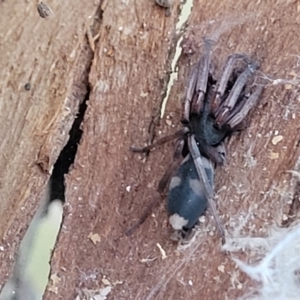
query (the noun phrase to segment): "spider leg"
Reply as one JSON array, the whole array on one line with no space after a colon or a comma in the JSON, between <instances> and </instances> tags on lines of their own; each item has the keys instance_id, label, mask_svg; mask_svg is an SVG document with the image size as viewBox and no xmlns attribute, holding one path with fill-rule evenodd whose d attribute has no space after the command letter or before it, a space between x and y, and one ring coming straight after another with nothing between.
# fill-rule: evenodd
<instances>
[{"instance_id":1,"label":"spider leg","mask_svg":"<svg viewBox=\"0 0 300 300\"><path fill-rule=\"evenodd\" d=\"M199 70L197 83L196 87L196 91L198 96L192 103L192 108L191 112L197 114L199 114L200 110L202 109L207 89L207 86L210 68L211 62L211 49L212 43L208 40L204 40L205 42L205 52L202 58L199 63Z\"/></svg>"},{"instance_id":2,"label":"spider leg","mask_svg":"<svg viewBox=\"0 0 300 300\"><path fill-rule=\"evenodd\" d=\"M226 100L221 104L220 108L217 113L216 118L216 123L220 126L224 125L226 123L225 121L231 113L234 108L247 81L249 76L253 74L258 68L260 63L256 62L252 62L251 64L248 64L247 68L240 74L230 92Z\"/></svg>"},{"instance_id":3,"label":"spider leg","mask_svg":"<svg viewBox=\"0 0 300 300\"><path fill-rule=\"evenodd\" d=\"M224 120L226 124L227 124L232 128L236 128L243 120L247 115L252 108L257 105L260 96L263 89L263 86L258 86L258 87L248 99L245 96L242 102L237 106L228 117L228 118Z\"/></svg>"},{"instance_id":4,"label":"spider leg","mask_svg":"<svg viewBox=\"0 0 300 300\"><path fill-rule=\"evenodd\" d=\"M137 228L146 221L146 220L153 210L159 203L161 199L161 194L165 191L167 186L169 183L172 176L178 167L180 163L181 154L184 146L184 139L181 138L177 140L173 156L173 160L172 162L167 169L159 183L155 197L147 207L144 212L140 218L130 229L126 231L125 235L129 236L134 233Z\"/></svg>"},{"instance_id":5,"label":"spider leg","mask_svg":"<svg viewBox=\"0 0 300 300\"><path fill-rule=\"evenodd\" d=\"M231 75L236 61L241 59L245 60L249 65L251 62L248 56L244 54L243 54L236 53L229 56L225 64L225 66L221 77L217 84L216 92L215 97L212 102L212 110L215 115L217 111L220 106L221 102L221 100L226 90L227 85L230 77Z\"/></svg>"},{"instance_id":6,"label":"spider leg","mask_svg":"<svg viewBox=\"0 0 300 300\"><path fill-rule=\"evenodd\" d=\"M194 67L191 73L185 101L184 100L183 109L182 123L188 123L189 121L190 113L200 114L199 113L202 108L206 92L209 74L211 61L211 51L212 43L209 39L204 39L205 47L205 52L199 61ZM194 98L196 91L196 96L194 100Z\"/></svg>"},{"instance_id":7,"label":"spider leg","mask_svg":"<svg viewBox=\"0 0 300 300\"><path fill-rule=\"evenodd\" d=\"M206 154L211 161L218 165L223 165L225 159L226 153L225 149L223 144L219 145L219 147L215 147L207 144L208 143L201 143L199 147L200 147L201 152ZM223 147L222 149L220 148Z\"/></svg>"},{"instance_id":8,"label":"spider leg","mask_svg":"<svg viewBox=\"0 0 300 300\"><path fill-rule=\"evenodd\" d=\"M197 81L197 77L199 70L199 63L197 63L197 64L193 66L189 79L189 82L187 90L186 97L185 101L183 103L182 114L182 118L181 122L184 124L188 123L189 122L190 112L191 103L193 98L196 86Z\"/></svg>"},{"instance_id":9,"label":"spider leg","mask_svg":"<svg viewBox=\"0 0 300 300\"><path fill-rule=\"evenodd\" d=\"M147 153L151 150L156 147L164 144L175 139L176 138L181 138L186 134L190 131L189 130L187 127L183 127L183 128L172 134L161 138L155 142L147 146L139 148L137 147L130 147L130 149L132 152L136 152Z\"/></svg>"},{"instance_id":10,"label":"spider leg","mask_svg":"<svg viewBox=\"0 0 300 300\"><path fill-rule=\"evenodd\" d=\"M189 149L192 157L193 157L194 162L200 181L203 183L204 189L205 194L208 200L209 205L216 223L222 239L222 242L224 245L225 241L225 234L223 226L219 218L214 200L213 199L213 188L209 183L202 160L202 157L198 148L194 135L192 135L188 137L188 139Z\"/></svg>"}]
</instances>

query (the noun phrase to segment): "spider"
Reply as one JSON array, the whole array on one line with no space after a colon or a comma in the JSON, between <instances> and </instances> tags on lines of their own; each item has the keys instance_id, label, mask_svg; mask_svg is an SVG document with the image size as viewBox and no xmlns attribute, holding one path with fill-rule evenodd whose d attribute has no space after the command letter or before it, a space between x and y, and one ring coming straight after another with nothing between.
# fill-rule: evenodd
<instances>
[{"instance_id":1,"label":"spider","mask_svg":"<svg viewBox=\"0 0 300 300\"><path fill-rule=\"evenodd\" d=\"M184 240L190 238L193 229L209 204L221 235L224 244L225 236L223 227L219 219L213 199L213 193L214 171L215 167L224 163L226 152L225 154L224 140L235 132L243 128L245 118L258 101L263 88L259 85L251 94L249 84L259 66L258 62L251 60L247 55L235 53L229 56L226 62L221 77L217 82L211 73L212 43L208 40L204 40L205 44L204 54L192 69L190 76L186 94L183 104L182 120L183 128L171 135L162 138L154 143L142 148L131 147L131 151L149 153L153 148L177 138L172 164L165 173L159 184L157 191L162 194L169 183L167 208L169 215L169 221L175 232L172 238ZM143 216L138 223L126 233L130 234L146 219L150 212L148 211Z\"/></svg>"}]
</instances>

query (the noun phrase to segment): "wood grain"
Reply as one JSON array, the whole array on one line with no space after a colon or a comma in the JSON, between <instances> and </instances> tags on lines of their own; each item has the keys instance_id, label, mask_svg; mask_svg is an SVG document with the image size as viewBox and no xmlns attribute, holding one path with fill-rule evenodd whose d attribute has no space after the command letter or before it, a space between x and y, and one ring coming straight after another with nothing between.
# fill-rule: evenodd
<instances>
[{"instance_id":1,"label":"wood grain","mask_svg":"<svg viewBox=\"0 0 300 300\"><path fill-rule=\"evenodd\" d=\"M63 145L87 83L79 75L88 73L90 91L87 109L82 126L83 135L72 169L66 177L66 201L63 225L51 263L53 274L61 280L50 281L45 299L74 299L104 288L107 279L113 287L107 299L234 299L254 284L237 269L229 254L223 253L213 220L209 211L196 237L189 247L179 247L171 241L164 201L132 236L128 237L124 234L142 214L155 195L158 182L172 159L172 145L167 145L150 154L148 159L129 151L130 145L141 146L149 141L149 123L158 115L169 74L170 64L176 40L175 27L180 5L176 0L170 17L165 17L165 11L151 1L111 0L100 3L72 1L70 8L59 4L51 6L54 12L53 19L40 19L32 4L20 3L14 6L5 2L0 3L0 8L8 15L20 14L18 20L0 20L1 29L8 21L11 29L1 33L3 51L0 72L3 126L0 132L2 139L0 163L1 171L0 235L5 251L0 251L0 279L5 278L13 260L12 256L29 221L48 176L45 172L50 170ZM227 145L227 163L216 171L215 187L217 204L228 237L243 235L264 236L270 223L282 224L284 214L288 216L296 183L287 171L293 169L299 156L299 101L298 97L299 5L294 1L200 1L195 1L186 34L195 54L182 54L179 63L179 77L172 90L165 116L155 130L157 137L173 132L180 127L181 103L191 65L201 56L202 36L216 40L213 59L216 75L220 74L225 57L234 52L245 52L262 63L258 79L268 83L257 108L249 119L247 130L232 138ZM83 64L80 55L89 44L86 38L86 21L90 15L99 19L98 29L90 36L96 36L94 54L86 51L87 62ZM271 142L274 135L282 135L283 139L275 146ZM94 244L90 238L91 234L98 234L101 241ZM31 81L32 90L24 91L24 83ZM163 260L158 244L166 251L167 258ZM101 15L96 14L97 5L101 5ZM66 107L70 107L70 115L65 113ZM242 251L235 256L246 257ZM90 71L86 66L91 62Z\"/></svg>"}]
</instances>

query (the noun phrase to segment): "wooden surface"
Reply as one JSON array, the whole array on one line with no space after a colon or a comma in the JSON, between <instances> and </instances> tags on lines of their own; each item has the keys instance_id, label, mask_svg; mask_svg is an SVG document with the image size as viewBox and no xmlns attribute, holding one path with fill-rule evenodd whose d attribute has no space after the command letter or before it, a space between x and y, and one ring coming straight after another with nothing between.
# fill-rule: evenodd
<instances>
[{"instance_id":1,"label":"wooden surface","mask_svg":"<svg viewBox=\"0 0 300 300\"><path fill-rule=\"evenodd\" d=\"M1 142L0 157L0 239L1 243L0 260L0 286L4 282L8 275L14 261L14 255L40 200L51 170L62 148L68 139L68 133L72 125L80 103L84 98L87 91L87 70L91 63L91 51L85 41L86 25L89 21L89 16L94 15L97 8L92 2L79 6L74 1L70 4L65 4L58 2L51 4L54 14L52 18L42 19L37 12L36 3L32 2L17 1L13 3L5 2L0 3L1 18L0 45L1 58L0 63L0 112L2 124L0 131ZM23 87L29 82L31 86L29 91Z\"/></svg>"},{"instance_id":2,"label":"wooden surface","mask_svg":"<svg viewBox=\"0 0 300 300\"><path fill-rule=\"evenodd\" d=\"M230 255L222 252L214 221L208 212L194 241L187 248L179 247L171 241L164 201L132 236L128 237L124 233L139 218L154 195L158 182L172 158L172 145L167 145L152 153L147 160L127 150L132 145L143 145L149 141L148 126L157 114L165 91L176 40L175 26L180 8L179 1L175 1L170 18L165 18L165 12L151 1L122 1L112 0L101 3L101 12L96 12L98 3L90 1L84 4L74 1L66 8L59 2L51 4L55 16L45 20L39 18L33 4L19 2L17 6L2 1L0 8L6 17L0 20L1 28L10 28L0 33L3 48L0 72L2 115L3 124L0 133L3 140L0 161L1 173L0 236L2 240L0 279L5 279L13 261L13 254L32 214L47 178L47 174L65 142L76 111L87 90L87 72L90 62L88 106L82 126L83 135L72 170L66 177L66 201L63 225L52 260L52 279L44 299L74 299L101 290L110 283L111 289L107 299L234 299L253 284L236 267ZM299 3L294 1L229 1L222 3L215 1L194 1L194 6L186 33L195 51L195 55L182 55L178 64L179 77L171 92L164 117L155 131L157 136L168 134L180 127L181 104L191 63L195 62L201 54L202 36L215 39L214 62L218 75L226 58L232 52L245 52L261 62L261 76L269 78L258 107L249 121L248 130L231 139L227 147L227 163L216 171L215 187L218 210L224 223L228 238L241 235L263 236L267 227L273 222L280 224L289 214L296 184L288 170L294 169L299 153L299 101L298 97ZM97 20L92 35L97 37L93 58L85 34L90 15L95 15ZM24 83L31 81L32 89L25 92ZM282 136L282 140L274 146L274 135ZM158 244L165 250L167 258L163 259ZM244 257L242 252L236 256Z\"/></svg>"}]
</instances>

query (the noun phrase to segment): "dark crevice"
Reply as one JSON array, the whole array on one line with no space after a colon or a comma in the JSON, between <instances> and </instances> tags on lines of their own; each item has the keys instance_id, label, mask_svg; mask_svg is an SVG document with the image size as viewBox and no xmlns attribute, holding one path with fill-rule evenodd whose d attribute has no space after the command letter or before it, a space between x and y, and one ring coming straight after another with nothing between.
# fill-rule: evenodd
<instances>
[{"instance_id":1,"label":"dark crevice","mask_svg":"<svg viewBox=\"0 0 300 300\"><path fill-rule=\"evenodd\" d=\"M87 106L87 102L89 98L90 94L90 88L88 79L93 59L93 53L91 50L87 40L86 39L86 43L83 47L79 64L84 64L83 68L82 73L79 77L81 81L74 84L74 89L73 94L74 100L80 103L77 114L73 123L71 129L69 133L69 139L67 143L60 153L56 162L53 167L52 175L50 181L50 195L49 200L50 202L54 200L58 199L64 202L65 200L65 182L64 177L69 171L71 166L74 162L79 144L83 133L81 126L83 121Z\"/></svg>"},{"instance_id":2,"label":"dark crevice","mask_svg":"<svg viewBox=\"0 0 300 300\"><path fill-rule=\"evenodd\" d=\"M94 54L90 46L87 33L86 39L86 43L85 48L82 55L86 55L85 62L85 67L83 71L82 81L84 81L79 85L83 86L86 93L83 100L80 99L81 104L80 104L78 113L75 119L71 129L69 133L69 140L65 147L62 150L54 166L53 171L51 178L50 195L50 201L58 199L64 202L65 200L65 189L64 176L68 173L71 166L74 162L77 151L77 149L81 139L83 131L82 132L81 126L87 106L87 101L89 98L90 92L91 90L88 79L94 56ZM103 12L100 5L97 10L94 17L94 22L91 24L90 29L93 36L96 36L100 29L102 18ZM94 40L95 44L98 42Z\"/></svg>"},{"instance_id":3,"label":"dark crevice","mask_svg":"<svg viewBox=\"0 0 300 300\"><path fill-rule=\"evenodd\" d=\"M83 120L84 116L87 106L86 102L89 97L90 90L91 89L87 88L86 96L79 108L78 116L76 117L69 134L69 140L68 142L61 152L54 166L52 175L51 179L50 194L50 201L57 199L65 201L65 192L64 175L69 172L70 167L74 162L77 151L77 149L81 139L83 131L80 127Z\"/></svg>"}]
</instances>

